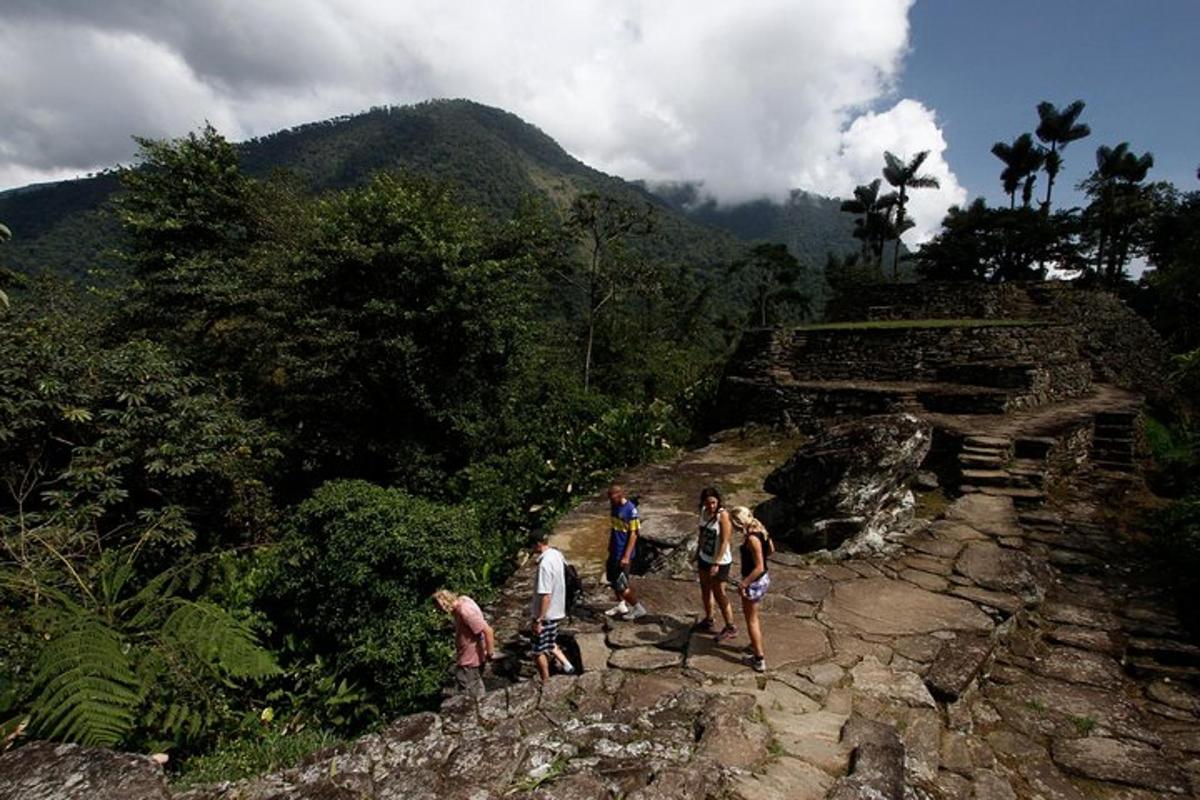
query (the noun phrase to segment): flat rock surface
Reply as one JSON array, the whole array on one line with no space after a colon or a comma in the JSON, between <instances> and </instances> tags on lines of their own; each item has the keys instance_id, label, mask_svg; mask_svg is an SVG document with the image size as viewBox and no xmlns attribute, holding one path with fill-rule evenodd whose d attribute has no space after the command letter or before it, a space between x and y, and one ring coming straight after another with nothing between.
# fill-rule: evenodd
<instances>
[{"instance_id":1,"label":"flat rock surface","mask_svg":"<svg viewBox=\"0 0 1200 800\"><path fill-rule=\"evenodd\" d=\"M955 563L955 570L982 588L1026 596L1043 594L1050 578L1049 571L1042 563L1022 552L985 542L972 542L967 544Z\"/></svg>"},{"instance_id":2,"label":"flat rock surface","mask_svg":"<svg viewBox=\"0 0 1200 800\"><path fill-rule=\"evenodd\" d=\"M1054 761L1069 772L1083 777L1127 784L1154 790L1182 794L1187 791L1188 783L1182 771L1165 760L1156 749L1143 744L1101 737L1055 741L1052 751Z\"/></svg>"},{"instance_id":3,"label":"flat rock surface","mask_svg":"<svg viewBox=\"0 0 1200 800\"><path fill-rule=\"evenodd\" d=\"M693 622L691 618L666 615L648 615L637 620L629 621L615 620L611 622L606 637L607 645L614 648L624 648L650 645L663 648L682 650L687 642Z\"/></svg>"},{"instance_id":4,"label":"flat rock surface","mask_svg":"<svg viewBox=\"0 0 1200 800\"><path fill-rule=\"evenodd\" d=\"M609 664L611 668L636 671L654 670L682 665L683 657L680 652L662 649L651 646L642 646L615 650L610 657Z\"/></svg>"},{"instance_id":5,"label":"flat rock surface","mask_svg":"<svg viewBox=\"0 0 1200 800\"><path fill-rule=\"evenodd\" d=\"M822 605L820 616L831 625L844 626L872 634L902 635L928 633L937 630L986 631L992 628L992 621L971 602L934 593L903 582L884 579L860 579L837 584Z\"/></svg>"},{"instance_id":6,"label":"flat rock surface","mask_svg":"<svg viewBox=\"0 0 1200 800\"><path fill-rule=\"evenodd\" d=\"M0 756L0 800L98 800L102 798L148 800L168 800L170 795L162 768L147 757L114 752L110 750L47 742L34 742Z\"/></svg>"}]
</instances>

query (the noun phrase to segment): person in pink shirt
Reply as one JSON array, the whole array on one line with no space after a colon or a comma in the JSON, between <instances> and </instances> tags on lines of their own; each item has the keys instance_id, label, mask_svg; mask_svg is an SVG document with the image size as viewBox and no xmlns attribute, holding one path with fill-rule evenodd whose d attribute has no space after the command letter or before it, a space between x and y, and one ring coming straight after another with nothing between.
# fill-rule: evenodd
<instances>
[{"instance_id":1,"label":"person in pink shirt","mask_svg":"<svg viewBox=\"0 0 1200 800\"><path fill-rule=\"evenodd\" d=\"M453 615L456 632L456 658L455 681L457 691L478 698L486 692L482 676L483 668L494 655L494 631L485 619L478 605L469 597L442 589L434 593L434 603L444 612Z\"/></svg>"}]
</instances>

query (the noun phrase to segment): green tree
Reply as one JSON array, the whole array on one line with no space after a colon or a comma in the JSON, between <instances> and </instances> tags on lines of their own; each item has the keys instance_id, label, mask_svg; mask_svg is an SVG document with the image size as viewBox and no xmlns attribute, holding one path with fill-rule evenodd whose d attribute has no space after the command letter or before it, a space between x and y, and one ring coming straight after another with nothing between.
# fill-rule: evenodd
<instances>
[{"instance_id":1,"label":"green tree","mask_svg":"<svg viewBox=\"0 0 1200 800\"><path fill-rule=\"evenodd\" d=\"M1040 121L1036 131L1038 138L1049 146L1049 150L1045 153L1043 165L1047 176L1046 195L1042 206L1045 212L1049 213L1053 186L1062 166L1062 152L1068 144L1090 135L1090 127L1086 124L1077 122L1086 104L1081 100L1077 100L1060 110L1051 103L1044 101L1038 104L1037 111Z\"/></svg>"},{"instance_id":2,"label":"green tree","mask_svg":"<svg viewBox=\"0 0 1200 800\"><path fill-rule=\"evenodd\" d=\"M1169 341L1176 352L1196 351L1200 346L1200 192L1165 192L1152 221L1146 245L1146 259L1153 268L1144 278L1152 297L1150 316L1159 332ZM1192 359L1193 371L1200 363L1200 356Z\"/></svg>"},{"instance_id":3,"label":"green tree","mask_svg":"<svg viewBox=\"0 0 1200 800\"><path fill-rule=\"evenodd\" d=\"M1114 147L1102 146L1096 150L1096 169L1079 185L1092 200L1084 212L1084 220L1094 255L1093 269L1098 277L1110 286L1116 286L1126 279L1125 269L1131 257L1139 253L1149 233L1149 226L1156 204L1156 196L1162 187L1143 184L1154 162L1152 153L1137 155L1130 151L1127 141Z\"/></svg>"},{"instance_id":4,"label":"green tree","mask_svg":"<svg viewBox=\"0 0 1200 800\"><path fill-rule=\"evenodd\" d=\"M737 260L729 266L729 273L748 281L753 288L753 305L752 318L757 318L758 326L767 327L773 315L770 313L783 304L789 305L794 315L802 319L811 309L811 299L796 286L802 277L803 270L801 264L788 250L786 244L768 244L755 245L746 258Z\"/></svg>"},{"instance_id":5,"label":"green tree","mask_svg":"<svg viewBox=\"0 0 1200 800\"><path fill-rule=\"evenodd\" d=\"M885 243L895 235L890 215L898 202L898 194L891 192L881 195L879 191L881 183L881 179L875 179L869 184L857 186L854 191L854 198L841 203L841 212L857 214L853 236L861 242L860 256L864 263L872 257L881 268Z\"/></svg>"},{"instance_id":6,"label":"green tree","mask_svg":"<svg viewBox=\"0 0 1200 800\"><path fill-rule=\"evenodd\" d=\"M560 272L561 279L581 294L585 335L583 378L585 388L590 387L593 362L593 349L597 324L606 308L623 294L634 290L648 264L629 253L627 243L630 238L648 236L654 229L655 213L650 205L639 207L612 196L587 192L575 197L567 217L567 228L581 242L582 260L574 270Z\"/></svg>"},{"instance_id":7,"label":"green tree","mask_svg":"<svg viewBox=\"0 0 1200 800\"><path fill-rule=\"evenodd\" d=\"M441 586L474 593L487 587L487 565L494 562L501 532L489 526L490 536L482 535L478 516L468 507L441 504L362 481L340 481L324 484L296 509L284 525L284 536L272 550L261 584L262 601L278 629L297 640L302 651L328 656L336 670L362 685L385 713L404 713L420 707L437 694L451 659L450 637L444 636L444 621L430 603L430 594Z\"/></svg>"},{"instance_id":8,"label":"green tree","mask_svg":"<svg viewBox=\"0 0 1200 800\"><path fill-rule=\"evenodd\" d=\"M161 346L140 339L107 346L101 333L105 321L67 286L34 282L23 302L0 320L0 601L9 613L0 629L1 653L20 640L19 670L7 654L0 658L0 691L31 716L31 731L46 737L106 745L157 746L194 739L227 714L225 688L231 680L262 678L274 669L243 622L204 598L210 554L260 540L268 533L273 516L270 495L262 481L274 457L271 437L198 377L190 374Z\"/></svg>"},{"instance_id":9,"label":"green tree","mask_svg":"<svg viewBox=\"0 0 1200 800\"><path fill-rule=\"evenodd\" d=\"M1016 191L1022 189L1023 206L1030 206L1037 173L1043 165L1046 155L1044 151L1034 145L1031 133L1023 133L1011 143L997 142L993 145L991 152L1005 164L1001 177L1005 192L1010 196L1010 208L1015 208Z\"/></svg>"},{"instance_id":10,"label":"green tree","mask_svg":"<svg viewBox=\"0 0 1200 800\"><path fill-rule=\"evenodd\" d=\"M1042 279L1045 274L1044 264L1052 264L1065 271L1083 267L1075 216L1065 212L1048 215L1028 207L991 210L980 197L966 208L952 207L943 221L941 230L934 238L922 245L917 255L918 267L924 278L932 280L969 280L998 282L1003 281Z\"/></svg>"},{"instance_id":11,"label":"green tree","mask_svg":"<svg viewBox=\"0 0 1200 800\"><path fill-rule=\"evenodd\" d=\"M920 151L907 163L890 152L884 152L885 164L883 175L886 181L897 190L895 206L894 228L895 244L893 258L893 278L898 280L901 243L901 235L914 224L905 215L909 189L938 188L940 184L936 177L929 175L918 175L919 171L929 155L929 151Z\"/></svg>"}]
</instances>

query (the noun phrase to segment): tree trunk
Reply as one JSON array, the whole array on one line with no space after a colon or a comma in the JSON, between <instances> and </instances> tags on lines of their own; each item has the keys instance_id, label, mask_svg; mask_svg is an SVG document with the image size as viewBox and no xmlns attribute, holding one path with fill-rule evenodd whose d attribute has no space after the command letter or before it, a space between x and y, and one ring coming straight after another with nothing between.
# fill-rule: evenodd
<instances>
[{"instance_id":1,"label":"tree trunk","mask_svg":"<svg viewBox=\"0 0 1200 800\"><path fill-rule=\"evenodd\" d=\"M587 336L585 358L585 373L584 377L585 391L590 387L590 373L592 357L594 331L595 323L594 318L589 318L587 329Z\"/></svg>"},{"instance_id":2,"label":"tree trunk","mask_svg":"<svg viewBox=\"0 0 1200 800\"><path fill-rule=\"evenodd\" d=\"M1055 178L1055 174L1047 170L1047 186L1046 197L1044 205L1044 210L1047 215L1049 215L1052 190ZM1051 143L1051 154L1056 154L1057 143L1053 141Z\"/></svg>"}]
</instances>

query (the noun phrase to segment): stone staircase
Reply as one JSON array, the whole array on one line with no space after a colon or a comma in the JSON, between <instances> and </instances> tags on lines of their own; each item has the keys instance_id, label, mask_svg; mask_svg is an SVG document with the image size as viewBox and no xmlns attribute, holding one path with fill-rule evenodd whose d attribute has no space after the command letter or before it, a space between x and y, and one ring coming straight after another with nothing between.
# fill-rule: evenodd
<instances>
[{"instance_id":1,"label":"stone staircase","mask_svg":"<svg viewBox=\"0 0 1200 800\"><path fill-rule=\"evenodd\" d=\"M1132 410L1096 413L1095 417L1091 453L1091 459L1094 466L1107 471L1126 473L1135 471L1137 412Z\"/></svg>"},{"instance_id":2,"label":"stone staircase","mask_svg":"<svg viewBox=\"0 0 1200 800\"><path fill-rule=\"evenodd\" d=\"M959 491L965 494L980 493L987 495L1009 497L1019 507L1041 506L1045 499L1043 488L1046 470L1046 457L1054 443L1053 439L1039 437L1023 438L1015 440L1007 437L980 435L971 435L964 438L958 457L959 477Z\"/></svg>"}]
</instances>

